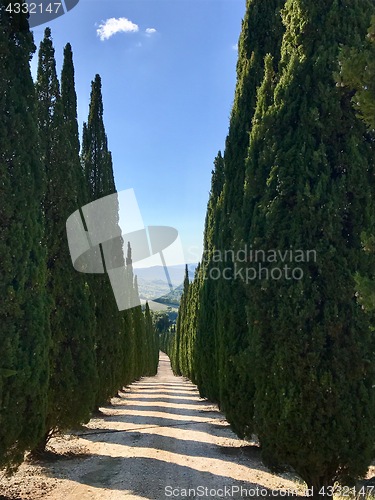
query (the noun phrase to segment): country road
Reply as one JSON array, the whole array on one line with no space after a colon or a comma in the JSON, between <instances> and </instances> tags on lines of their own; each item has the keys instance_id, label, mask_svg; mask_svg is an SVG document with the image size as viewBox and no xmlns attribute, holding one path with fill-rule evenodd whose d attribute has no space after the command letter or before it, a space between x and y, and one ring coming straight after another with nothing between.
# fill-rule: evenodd
<instances>
[{"instance_id":1,"label":"country road","mask_svg":"<svg viewBox=\"0 0 375 500\"><path fill-rule=\"evenodd\" d=\"M112 405L102 408L103 415L90 421L74 438L58 439L51 443L57 453L72 452L70 458L52 460L39 464L24 463L16 475L8 481L4 477L0 482L0 496L7 493L10 498L65 500L141 499L160 500L168 498L241 498L270 495L270 490L289 489L303 491L303 487L285 475L281 476L273 475L261 464L258 447L254 444L241 441L234 435L217 407L200 398L196 386L187 380L173 375L168 357L161 353L158 376L150 378L143 378L112 400Z\"/></svg>"}]
</instances>

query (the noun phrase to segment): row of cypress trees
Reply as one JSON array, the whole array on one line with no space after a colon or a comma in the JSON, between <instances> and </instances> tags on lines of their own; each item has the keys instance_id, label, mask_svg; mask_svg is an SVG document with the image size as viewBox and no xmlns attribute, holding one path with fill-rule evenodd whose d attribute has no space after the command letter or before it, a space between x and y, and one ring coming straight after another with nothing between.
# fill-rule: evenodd
<instances>
[{"instance_id":1,"label":"row of cypress trees","mask_svg":"<svg viewBox=\"0 0 375 500\"><path fill-rule=\"evenodd\" d=\"M375 403L374 324L375 235L374 108L373 85L375 73L371 37L363 42L375 7L371 0L248 0L238 47L237 84L224 155L219 153L215 160L205 226L203 259L193 282L186 279L174 341L169 349L174 373L188 376L198 384L201 395L217 402L238 435L245 438L258 437L265 463L274 469L291 468L313 489L315 498L330 497L334 482L349 483L364 475L374 454ZM296 279L269 279L281 263L270 259L260 262L266 272L256 275L259 265L253 255L268 255L270 251L291 252L298 249L304 252L313 251L317 258L289 265L303 269ZM247 260L238 257L240 250L246 254Z\"/></svg>"},{"instance_id":2,"label":"row of cypress trees","mask_svg":"<svg viewBox=\"0 0 375 500\"><path fill-rule=\"evenodd\" d=\"M89 419L90 415L125 385L142 376L156 374L158 361L158 343L148 305L143 313L141 305L119 313L107 275L82 274L75 271L71 263L65 227L67 218L80 207L103 196L116 192L111 157L104 128L101 80L98 74L92 84L89 117L84 127L82 151L80 155L73 59L70 45L66 45L60 84L57 75L51 31L47 28L39 50L37 79L34 85L30 70L30 60L35 48L26 16L5 11L9 0L0 2L0 108L1 112L0 129L0 254L2 264L0 268L0 353L0 466L11 470L22 461L25 450L41 453L54 432L73 428ZM131 251L128 247L127 269L136 297L139 291L133 276Z\"/></svg>"}]
</instances>

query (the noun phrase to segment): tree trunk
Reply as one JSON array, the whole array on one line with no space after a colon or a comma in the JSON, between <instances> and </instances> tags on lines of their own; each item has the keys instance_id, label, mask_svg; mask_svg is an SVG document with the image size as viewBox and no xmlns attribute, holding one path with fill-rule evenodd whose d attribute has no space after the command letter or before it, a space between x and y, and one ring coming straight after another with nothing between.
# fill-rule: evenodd
<instances>
[{"instance_id":1,"label":"tree trunk","mask_svg":"<svg viewBox=\"0 0 375 500\"><path fill-rule=\"evenodd\" d=\"M32 458L39 458L45 454L47 444L51 438L53 433L53 430L49 429L43 436L37 445L31 450L30 454Z\"/></svg>"},{"instance_id":2,"label":"tree trunk","mask_svg":"<svg viewBox=\"0 0 375 500\"><path fill-rule=\"evenodd\" d=\"M334 483L332 480L323 478L321 477L317 477L307 482L308 488L306 495L312 500L332 500L333 496Z\"/></svg>"}]
</instances>

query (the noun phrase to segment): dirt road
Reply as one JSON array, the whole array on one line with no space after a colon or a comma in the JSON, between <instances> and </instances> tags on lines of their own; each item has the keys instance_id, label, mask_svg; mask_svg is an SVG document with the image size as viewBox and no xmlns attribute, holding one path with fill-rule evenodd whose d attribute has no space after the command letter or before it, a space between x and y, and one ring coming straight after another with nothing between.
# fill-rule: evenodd
<instances>
[{"instance_id":1,"label":"dirt road","mask_svg":"<svg viewBox=\"0 0 375 500\"><path fill-rule=\"evenodd\" d=\"M75 438L55 440L50 444L57 453L73 452L71 459L51 460L42 464L24 464L16 475L8 481L4 477L0 482L0 495L6 493L12 497L33 500L44 498L55 500L86 500L143 499L160 500L168 498L242 498L266 495L266 490L290 489L295 490L299 486L287 476L272 475L261 463L257 446L237 439L216 407L201 399L195 385L183 378L173 376L168 357L161 353L158 376L151 378L145 378L125 390L120 397L112 399L112 405L102 408L103 416L91 420Z\"/></svg>"}]
</instances>

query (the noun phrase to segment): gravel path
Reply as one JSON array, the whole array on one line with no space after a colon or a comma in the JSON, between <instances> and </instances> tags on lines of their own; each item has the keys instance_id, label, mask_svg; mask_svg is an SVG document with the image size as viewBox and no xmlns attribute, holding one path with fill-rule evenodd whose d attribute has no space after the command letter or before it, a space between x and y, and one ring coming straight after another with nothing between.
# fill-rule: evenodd
<instances>
[{"instance_id":1,"label":"gravel path","mask_svg":"<svg viewBox=\"0 0 375 500\"><path fill-rule=\"evenodd\" d=\"M241 498L270 495L270 490L290 489L294 491L299 487L288 475L279 476L271 474L261 463L258 449L255 444L241 441L233 434L223 416L216 407L201 399L195 385L187 380L173 375L167 355L161 354L158 375L133 384L112 401L112 405L102 408L103 415L90 421L77 436L54 440L51 444L52 448L61 457L37 464L24 463L16 475L9 480L3 478L0 482L0 494L7 494L10 498L63 500L142 499L160 500L168 498L190 499L207 498ZM62 453L71 453L70 457L61 458Z\"/></svg>"}]
</instances>

